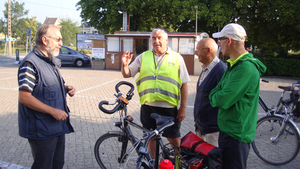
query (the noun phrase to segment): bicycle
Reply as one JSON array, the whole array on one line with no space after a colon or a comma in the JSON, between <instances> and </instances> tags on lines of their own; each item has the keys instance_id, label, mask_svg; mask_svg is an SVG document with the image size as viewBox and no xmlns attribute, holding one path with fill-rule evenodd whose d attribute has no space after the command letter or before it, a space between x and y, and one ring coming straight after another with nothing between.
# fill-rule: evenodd
<instances>
[{"instance_id":1,"label":"bicycle","mask_svg":"<svg viewBox=\"0 0 300 169\"><path fill-rule=\"evenodd\" d=\"M154 130L150 131L135 123L130 115L127 115L127 106L133 95L134 86L130 82L120 81L115 87L116 93L117 91L116 99L112 104L107 101L101 101L99 104L99 109L105 113L109 114L113 114L119 112L120 117L120 121L114 123L114 126L118 127L121 130L115 131L109 131L105 134L99 137L95 144L94 151L95 157L99 165L103 169L110 169L131 167L136 166L137 169L143 168L148 169L157 169L158 167L159 159L171 159L174 163L175 153L175 148L177 147L171 148L170 143L164 144L160 137L164 129L174 124L174 118L170 117L160 116L154 113L150 116L155 119L158 127ZM156 152L155 159L152 158L147 148L149 140L155 137L156 139ZM140 130L145 134L139 139L135 137L130 127L130 125ZM130 87L130 89L126 95L125 99L119 89L120 85L126 85ZM117 104L112 110L109 110L103 106L105 105L114 105ZM161 152L158 150L161 149Z\"/></svg>"},{"instance_id":2,"label":"bicycle","mask_svg":"<svg viewBox=\"0 0 300 169\"><path fill-rule=\"evenodd\" d=\"M284 91L283 92L280 97L276 107L268 108L261 97L259 97L259 103L264 110L268 114L260 119L259 119L257 123L255 139L251 144L254 151L257 156L261 159L267 163L274 165L282 165L286 164L290 162L296 157L299 152L300 140L300 132L295 122L299 115L294 113L293 110L299 98L299 90L295 90L296 87L300 88L300 81L296 82L298 83L293 83L292 86L277 86ZM282 98L287 91L291 92L288 99Z\"/></svg>"}]
</instances>

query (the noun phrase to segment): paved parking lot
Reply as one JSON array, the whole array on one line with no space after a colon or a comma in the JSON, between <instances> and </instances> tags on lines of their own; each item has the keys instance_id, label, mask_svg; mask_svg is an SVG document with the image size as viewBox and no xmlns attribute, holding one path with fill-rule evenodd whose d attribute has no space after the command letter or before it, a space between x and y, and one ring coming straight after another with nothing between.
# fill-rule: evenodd
<instances>
[{"instance_id":1,"label":"paved parking lot","mask_svg":"<svg viewBox=\"0 0 300 169\"><path fill-rule=\"evenodd\" d=\"M114 101L114 88L117 83L124 80L135 84L135 78L124 79L121 75L120 71L113 71L93 70L88 67L83 68L69 67L62 67L61 72L67 84L70 84L76 87L77 93L73 98L68 97L68 104L71 111L71 122L76 132L66 135L66 158L65 169L90 169L99 168L93 153L94 144L98 137L110 130L115 130L111 122L119 120L111 115L104 114L98 108L98 103L103 100ZM14 58L0 56L0 125L0 169L26 168L30 168L32 163L32 159L29 145L26 139L22 138L18 135L17 109L18 101L18 89L17 74L18 64L14 64ZM297 80L291 79L287 79L267 78L271 83L261 85L261 94L268 105L275 104L276 100L280 95L280 90L276 88L279 85L289 85ZM197 82L198 76L190 76L192 81L188 83L189 90L187 115L182 125L181 132L183 135L190 131L194 131L193 120L193 109L195 93L195 87ZM289 168L299 168L300 160L299 154L291 163L283 166L275 167L262 162L251 149L248 160L248 169ZM140 106L136 89L135 94L128 107L129 114L133 116L135 120L139 122L139 108ZM258 113L263 114L261 108Z\"/></svg>"}]
</instances>

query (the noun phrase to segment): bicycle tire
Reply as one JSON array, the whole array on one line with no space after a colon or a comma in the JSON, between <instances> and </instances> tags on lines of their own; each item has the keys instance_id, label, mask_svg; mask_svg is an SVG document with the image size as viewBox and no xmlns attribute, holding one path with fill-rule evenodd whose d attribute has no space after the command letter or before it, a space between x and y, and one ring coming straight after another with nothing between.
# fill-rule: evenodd
<instances>
[{"instance_id":1,"label":"bicycle tire","mask_svg":"<svg viewBox=\"0 0 300 169\"><path fill-rule=\"evenodd\" d=\"M124 168L126 165L126 169L134 168L132 167L137 165L136 164L136 163L138 156L137 152L132 150L127 152L128 154L125 153L125 157L121 157L121 151L123 143L128 142L127 146L125 147L126 151L131 147L132 147L132 144L130 140L125 136L121 134L110 134L108 133L103 135L97 140L95 144L94 151L95 157L99 165L102 169L111 169ZM121 160L123 158L122 162Z\"/></svg>"},{"instance_id":2,"label":"bicycle tire","mask_svg":"<svg viewBox=\"0 0 300 169\"><path fill-rule=\"evenodd\" d=\"M272 165L283 165L288 163L292 161L297 155L299 151L299 134L297 130L293 124L288 121L286 123L286 127L281 135L277 141L271 141L271 138L276 136L278 134L284 118L276 116L266 116L257 121L257 125L255 139L251 144L254 151L257 156L263 161Z\"/></svg>"}]
</instances>

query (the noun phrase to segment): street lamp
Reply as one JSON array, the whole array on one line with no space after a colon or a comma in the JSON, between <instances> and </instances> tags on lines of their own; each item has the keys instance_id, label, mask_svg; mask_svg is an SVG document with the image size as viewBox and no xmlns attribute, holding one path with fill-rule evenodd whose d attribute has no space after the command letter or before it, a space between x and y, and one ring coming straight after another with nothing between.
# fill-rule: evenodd
<instances>
[{"instance_id":1,"label":"street lamp","mask_svg":"<svg viewBox=\"0 0 300 169\"><path fill-rule=\"evenodd\" d=\"M196 5L195 4L194 9L196 9L196 42L197 40L197 16L198 6Z\"/></svg>"}]
</instances>

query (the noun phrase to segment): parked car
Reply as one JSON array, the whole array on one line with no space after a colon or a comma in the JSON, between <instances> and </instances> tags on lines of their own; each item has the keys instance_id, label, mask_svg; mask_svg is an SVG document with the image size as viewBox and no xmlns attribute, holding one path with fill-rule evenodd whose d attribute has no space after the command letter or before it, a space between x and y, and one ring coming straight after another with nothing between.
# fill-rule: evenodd
<instances>
[{"instance_id":1,"label":"parked car","mask_svg":"<svg viewBox=\"0 0 300 169\"><path fill-rule=\"evenodd\" d=\"M85 65L89 65L91 62L90 57L88 55L81 53L66 46L61 46L59 55L56 57L61 60L61 64L64 65L73 65L79 67L81 67Z\"/></svg>"}]
</instances>

